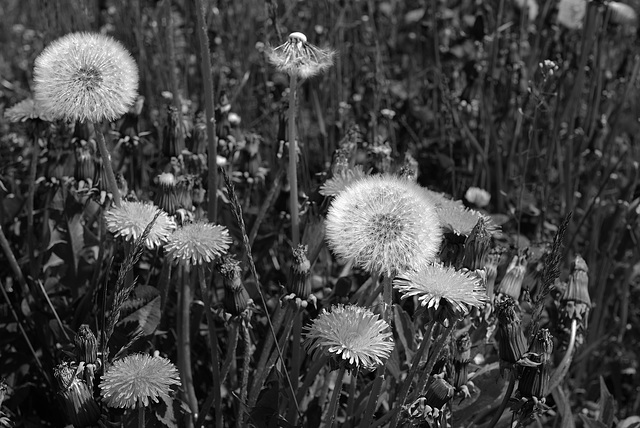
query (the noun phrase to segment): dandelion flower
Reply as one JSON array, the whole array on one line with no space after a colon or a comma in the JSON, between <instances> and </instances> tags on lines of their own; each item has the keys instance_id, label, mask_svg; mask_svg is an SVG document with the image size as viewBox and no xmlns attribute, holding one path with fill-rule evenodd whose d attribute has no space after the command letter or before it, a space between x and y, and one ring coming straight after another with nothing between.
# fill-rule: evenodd
<instances>
[{"instance_id":1,"label":"dandelion flower","mask_svg":"<svg viewBox=\"0 0 640 428\"><path fill-rule=\"evenodd\" d=\"M370 176L357 181L349 186L334 199L327 216L326 225L326 238L331 249L342 261L352 261L358 266L370 272L379 272L391 276L398 272L414 269L426 264L435 258L439 249L441 238L440 226L434 205L418 185L405 179L391 176Z\"/></svg>"},{"instance_id":2,"label":"dandelion flower","mask_svg":"<svg viewBox=\"0 0 640 428\"><path fill-rule=\"evenodd\" d=\"M228 231L224 226L216 225L204 222L196 222L185 225L178 229L171 235L165 248L169 257L175 261L197 265L210 262L227 252L231 242Z\"/></svg>"},{"instance_id":3,"label":"dandelion flower","mask_svg":"<svg viewBox=\"0 0 640 428\"><path fill-rule=\"evenodd\" d=\"M36 99L47 113L56 118L62 118L70 120L100 122L105 119L110 121L118 118L129 111L129 107L137 100L138 70L135 62L129 53L119 42L108 36L92 33L72 33L55 40L35 60L34 75Z\"/></svg>"},{"instance_id":4,"label":"dandelion flower","mask_svg":"<svg viewBox=\"0 0 640 428\"><path fill-rule=\"evenodd\" d=\"M132 409L138 406L147 407L151 401L158 403L158 397L168 397L168 392L171 386L180 384L178 370L168 359L161 357L154 357L144 354L133 354L115 362L103 377L100 386L102 397L108 406L118 408L127 408Z\"/></svg>"},{"instance_id":5,"label":"dandelion flower","mask_svg":"<svg viewBox=\"0 0 640 428\"><path fill-rule=\"evenodd\" d=\"M417 271L409 271L394 279L393 283L395 288L402 294L402 299L416 296L422 306L437 311L442 303L447 303L445 315L446 319L461 317L469 313L469 306L481 307L489 300L478 278L467 272L457 270L451 267L446 267L439 264L435 264L424 267Z\"/></svg>"},{"instance_id":6,"label":"dandelion flower","mask_svg":"<svg viewBox=\"0 0 640 428\"><path fill-rule=\"evenodd\" d=\"M150 232L145 241L145 245L150 249L156 248L165 243L170 235L176 229L176 222L164 212L157 207L150 203L122 201L120 207L114 207L105 213L107 229L117 237L122 237L128 241L135 241L143 232L159 211L160 213L152 227Z\"/></svg>"},{"instance_id":7,"label":"dandelion flower","mask_svg":"<svg viewBox=\"0 0 640 428\"><path fill-rule=\"evenodd\" d=\"M308 78L318 74L329 68L333 63L333 58L336 53L332 50L319 48L307 42L307 38L303 33L295 32L290 34L287 42L275 48L271 49L268 53L269 61L280 71L303 78Z\"/></svg>"},{"instance_id":8,"label":"dandelion flower","mask_svg":"<svg viewBox=\"0 0 640 428\"><path fill-rule=\"evenodd\" d=\"M358 165L353 168L341 169L323 184L320 188L319 193L324 196L328 197L331 196L335 196L351 184L362 178L367 177L361 165Z\"/></svg>"},{"instance_id":9,"label":"dandelion flower","mask_svg":"<svg viewBox=\"0 0 640 428\"><path fill-rule=\"evenodd\" d=\"M368 309L354 305L343 305L339 304L332 307L331 311L324 310L312 323L307 332L305 342L305 346L310 353L327 353L346 363L352 368L361 368L372 370L383 364L390 354L394 346L392 335L388 324Z\"/></svg>"},{"instance_id":10,"label":"dandelion flower","mask_svg":"<svg viewBox=\"0 0 640 428\"><path fill-rule=\"evenodd\" d=\"M481 218L484 220L486 229L489 234L495 233L499 228L490 217L475 210L466 208L458 201L449 201L441 204L437 207L437 213L445 232L450 232L459 235L468 236Z\"/></svg>"},{"instance_id":11,"label":"dandelion flower","mask_svg":"<svg viewBox=\"0 0 640 428\"><path fill-rule=\"evenodd\" d=\"M32 120L39 119L45 121L50 121L51 119L42 108L39 103L31 98L27 98L6 110L4 116L11 122L25 122L28 120Z\"/></svg>"},{"instance_id":12,"label":"dandelion flower","mask_svg":"<svg viewBox=\"0 0 640 428\"><path fill-rule=\"evenodd\" d=\"M557 19L560 24L570 29L577 29L581 28L587 7L587 0L561 0L558 4L558 12Z\"/></svg>"},{"instance_id":13,"label":"dandelion flower","mask_svg":"<svg viewBox=\"0 0 640 428\"><path fill-rule=\"evenodd\" d=\"M474 205L477 207L482 208L486 207L489 203L491 199L491 194L487 191L483 189L476 187L469 187L465 193L465 198L469 203Z\"/></svg>"}]
</instances>

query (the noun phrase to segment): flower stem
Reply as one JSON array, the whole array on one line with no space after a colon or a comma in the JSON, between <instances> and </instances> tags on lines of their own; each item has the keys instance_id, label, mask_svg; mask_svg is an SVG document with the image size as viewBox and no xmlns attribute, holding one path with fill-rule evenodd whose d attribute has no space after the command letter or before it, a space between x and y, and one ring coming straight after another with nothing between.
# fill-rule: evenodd
<instances>
[{"instance_id":1,"label":"flower stem","mask_svg":"<svg viewBox=\"0 0 640 428\"><path fill-rule=\"evenodd\" d=\"M431 321L428 326L423 337L420 347L414 355L409 372L402 386L401 391L396 400L394 407L401 408L405 403L411 383L417 372L423 355L429 350L431 342L431 334L436 321ZM390 428L395 428L397 425L399 417L399 412L394 415L394 416L390 424Z\"/></svg>"},{"instance_id":2,"label":"flower stem","mask_svg":"<svg viewBox=\"0 0 640 428\"><path fill-rule=\"evenodd\" d=\"M291 367L291 379L293 390L297 392L299 381L300 367L302 351L301 337L302 329L302 309L297 308L293 321L292 345L291 352L292 350ZM288 420L292 420L295 418L296 410L292 405L289 409Z\"/></svg>"},{"instance_id":3,"label":"flower stem","mask_svg":"<svg viewBox=\"0 0 640 428\"><path fill-rule=\"evenodd\" d=\"M121 204L121 198L111 160L110 152L107 149L104 136L98 123L92 123L94 128L98 146L107 178L107 184L112 194L115 205L119 207Z\"/></svg>"},{"instance_id":4,"label":"flower stem","mask_svg":"<svg viewBox=\"0 0 640 428\"><path fill-rule=\"evenodd\" d=\"M34 214L35 184L40 151L39 142L39 131L40 127L36 124L33 130L33 143L29 177L28 184L28 194L26 203L27 219L27 241L29 253L30 266L31 276L34 278L38 277L37 272L37 260L35 256L35 243L33 231L34 221Z\"/></svg>"},{"instance_id":5,"label":"flower stem","mask_svg":"<svg viewBox=\"0 0 640 428\"><path fill-rule=\"evenodd\" d=\"M251 336L246 322L242 322L242 329L244 342L243 359L242 378L241 383L240 402L246 402L248 386L249 372L249 367L251 356ZM237 423L237 427L242 428L244 425L244 418L245 412L242 406L238 406Z\"/></svg>"},{"instance_id":6,"label":"flower stem","mask_svg":"<svg viewBox=\"0 0 640 428\"><path fill-rule=\"evenodd\" d=\"M506 391L500 406L494 415L492 419L488 425L488 428L492 428L495 427L507 406L509 400L513 392L515 384L516 378L515 370L511 370L510 376L510 380Z\"/></svg>"},{"instance_id":7,"label":"flower stem","mask_svg":"<svg viewBox=\"0 0 640 428\"><path fill-rule=\"evenodd\" d=\"M366 408L363 419L359 426L363 427L367 427L371 425L375 411L376 411L379 397L384 379L384 374L385 368L383 364L376 369L376 375Z\"/></svg>"},{"instance_id":8,"label":"flower stem","mask_svg":"<svg viewBox=\"0 0 640 428\"><path fill-rule=\"evenodd\" d=\"M341 390L346 367L346 366L343 362L340 366L335 382L334 388L329 406L327 412L325 419L325 425L322 427L331 428L333 424L337 410L337 404L340 394Z\"/></svg>"},{"instance_id":9,"label":"flower stem","mask_svg":"<svg viewBox=\"0 0 640 428\"><path fill-rule=\"evenodd\" d=\"M178 302L179 308L177 318L177 340L178 364L180 372L182 384L185 392L187 402L191 411L191 416L192 420L196 420L198 416L197 400L193 383L193 376L191 362L190 323L190 311L191 295L188 278L189 268L183 265L181 271L181 285L178 295Z\"/></svg>"},{"instance_id":10,"label":"flower stem","mask_svg":"<svg viewBox=\"0 0 640 428\"><path fill-rule=\"evenodd\" d=\"M288 123L289 157L289 169L288 169L290 189L290 204L291 226L291 231L292 247L297 247L299 243L299 218L298 195L297 170L297 152L296 129L295 125L296 109L297 75L293 72L290 76Z\"/></svg>"},{"instance_id":11,"label":"flower stem","mask_svg":"<svg viewBox=\"0 0 640 428\"><path fill-rule=\"evenodd\" d=\"M228 341L227 354L223 362L222 367L220 371L220 382L224 383L226 377L229 372L232 363L235 359L237 343L238 343L239 331L239 324L236 322L231 322L228 327L230 328Z\"/></svg>"},{"instance_id":12,"label":"flower stem","mask_svg":"<svg viewBox=\"0 0 640 428\"><path fill-rule=\"evenodd\" d=\"M355 406L356 388L357 382L358 370L357 368L351 371L351 375L348 400L347 407L347 427L351 427L353 424L353 418L355 414Z\"/></svg>"},{"instance_id":13,"label":"flower stem","mask_svg":"<svg viewBox=\"0 0 640 428\"><path fill-rule=\"evenodd\" d=\"M554 390L560 383L566 374L569 368L572 359L575 346L576 337L577 331L577 320L573 319L571 325L571 329L569 342L565 354L556 369L551 376L549 382L548 391Z\"/></svg>"},{"instance_id":14,"label":"flower stem","mask_svg":"<svg viewBox=\"0 0 640 428\"><path fill-rule=\"evenodd\" d=\"M201 71L203 76L206 119L206 127L208 143L208 221L215 223L217 219L217 194L218 182L217 159L217 144L215 130L214 95L211 59L209 49L209 41L207 33L207 25L205 19L205 8L203 0L196 0L197 29L199 42L201 51Z\"/></svg>"},{"instance_id":15,"label":"flower stem","mask_svg":"<svg viewBox=\"0 0 640 428\"><path fill-rule=\"evenodd\" d=\"M138 405L138 424L139 428L144 428L145 426L145 415L144 413L145 407L141 405Z\"/></svg>"},{"instance_id":16,"label":"flower stem","mask_svg":"<svg viewBox=\"0 0 640 428\"><path fill-rule=\"evenodd\" d=\"M218 343L214 317L211 308L211 303L206 282L204 267L201 263L198 267L199 282L202 298L205 304L205 314L207 321L210 345L211 347L211 356L213 383L214 402L216 426L223 426L223 415L221 401L221 386L223 382L221 378L218 351Z\"/></svg>"},{"instance_id":17,"label":"flower stem","mask_svg":"<svg viewBox=\"0 0 640 428\"><path fill-rule=\"evenodd\" d=\"M456 321L450 319L449 325L442 333L434 346L434 349L430 357L424 370L421 375L416 388L413 393L411 398L409 400L410 402L416 398L416 395L421 393L425 386L438 359L438 357L456 324Z\"/></svg>"}]
</instances>

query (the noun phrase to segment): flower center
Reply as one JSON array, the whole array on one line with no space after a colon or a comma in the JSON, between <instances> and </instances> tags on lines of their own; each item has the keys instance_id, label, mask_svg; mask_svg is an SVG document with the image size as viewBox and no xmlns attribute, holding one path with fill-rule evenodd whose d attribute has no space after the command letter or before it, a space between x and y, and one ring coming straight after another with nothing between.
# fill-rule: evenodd
<instances>
[{"instance_id":1,"label":"flower center","mask_svg":"<svg viewBox=\"0 0 640 428\"><path fill-rule=\"evenodd\" d=\"M87 90L91 90L95 89L98 85L102 83L103 79L100 72L96 68L90 67L92 68L82 68L77 72L75 77L78 82Z\"/></svg>"},{"instance_id":2,"label":"flower center","mask_svg":"<svg viewBox=\"0 0 640 428\"><path fill-rule=\"evenodd\" d=\"M399 238L404 229L401 218L395 215L388 213L382 213L374 216L371 221L372 231L374 235L379 236L381 241L386 242L392 242Z\"/></svg>"}]
</instances>

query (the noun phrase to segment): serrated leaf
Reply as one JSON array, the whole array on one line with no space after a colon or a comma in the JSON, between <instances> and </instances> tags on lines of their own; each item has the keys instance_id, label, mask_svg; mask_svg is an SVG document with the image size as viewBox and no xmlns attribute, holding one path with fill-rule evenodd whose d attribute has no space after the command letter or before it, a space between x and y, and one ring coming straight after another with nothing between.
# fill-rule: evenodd
<instances>
[{"instance_id":1,"label":"serrated leaf","mask_svg":"<svg viewBox=\"0 0 640 428\"><path fill-rule=\"evenodd\" d=\"M144 335L150 335L155 331L160 322L161 315L160 306L160 298L158 295L148 303L125 318L120 320L119 324L129 323L133 322L139 325L139 330L143 332Z\"/></svg>"},{"instance_id":2,"label":"serrated leaf","mask_svg":"<svg viewBox=\"0 0 640 428\"><path fill-rule=\"evenodd\" d=\"M415 351L414 346L414 340L415 332L413 323L410 316L399 305L395 304L394 306L394 313L395 331L402 346L405 351L405 355L406 363L409 364L413 357Z\"/></svg>"},{"instance_id":3,"label":"serrated leaf","mask_svg":"<svg viewBox=\"0 0 640 428\"><path fill-rule=\"evenodd\" d=\"M600 390L599 411L599 415L598 420L604 424L604 426L608 427L612 427L615 414L615 401L613 397L609 391L602 376L600 376Z\"/></svg>"},{"instance_id":4,"label":"serrated leaf","mask_svg":"<svg viewBox=\"0 0 640 428\"><path fill-rule=\"evenodd\" d=\"M67 220L67 226L69 245L70 243L73 256L74 266L74 272L77 272L79 261L82 256L82 252L84 247L84 230L82 218L82 214L79 213Z\"/></svg>"}]
</instances>

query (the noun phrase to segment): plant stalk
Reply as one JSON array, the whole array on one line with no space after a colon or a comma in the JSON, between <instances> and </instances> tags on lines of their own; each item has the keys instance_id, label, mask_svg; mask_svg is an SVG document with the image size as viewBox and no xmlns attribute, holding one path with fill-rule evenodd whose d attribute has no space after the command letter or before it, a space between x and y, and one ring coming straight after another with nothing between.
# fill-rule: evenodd
<instances>
[{"instance_id":1,"label":"plant stalk","mask_svg":"<svg viewBox=\"0 0 640 428\"><path fill-rule=\"evenodd\" d=\"M297 170L297 152L296 129L295 121L296 115L296 103L297 81L297 75L293 72L290 76L289 102L288 119L289 160L288 170L290 189L290 204L291 226L291 233L292 247L297 248L300 239L299 220L298 193Z\"/></svg>"},{"instance_id":2,"label":"plant stalk","mask_svg":"<svg viewBox=\"0 0 640 428\"><path fill-rule=\"evenodd\" d=\"M121 204L121 198L111 160L111 155L107 148L104 136L98 123L92 123L94 128L98 146L107 178L107 184L112 194L114 203L118 208Z\"/></svg>"},{"instance_id":3,"label":"plant stalk","mask_svg":"<svg viewBox=\"0 0 640 428\"><path fill-rule=\"evenodd\" d=\"M325 424L322 426L326 428L331 428L333 424L337 410L337 405L342 387L346 366L343 362L340 366L335 382L334 388L330 402L325 419Z\"/></svg>"}]
</instances>

